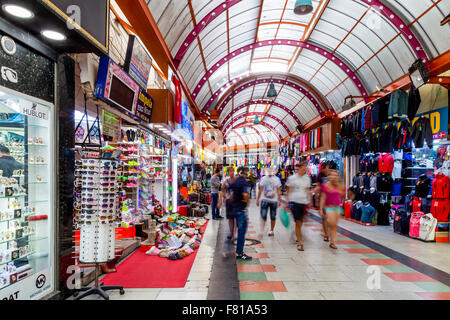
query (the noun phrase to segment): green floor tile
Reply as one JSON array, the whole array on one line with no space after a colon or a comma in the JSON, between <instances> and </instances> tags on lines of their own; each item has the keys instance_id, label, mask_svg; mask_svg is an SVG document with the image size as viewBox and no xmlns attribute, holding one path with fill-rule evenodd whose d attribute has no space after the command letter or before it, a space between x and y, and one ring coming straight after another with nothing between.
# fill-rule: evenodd
<instances>
[{"instance_id":1,"label":"green floor tile","mask_svg":"<svg viewBox=\"0 0 450 320\"><path fill-rule=\"evenodd\" d=\"M259 259L245 260L241 260L237 259L236 262L238 264L242 264L244 265L249 264L253 265L254 264L260 264L260 260Z\"/></svg>"},{"instance_id":2,"label":"green floor tile","mask_svg":"<svg viewBox=\"0 0 450 320\"><path fill-rule=\"evenodd\" d=\"M414 282L414 284L428 292L429 292L450 293L450 287L445 285L445 284L438 282Z\"/></svg>"},{"instance_id":3,"label":"green floor tile","mask_svg":"<svg viewBox=\"0 0 450 320\"><path fill-rule=\"evenodd\" d=\"M267 281L267 278L264 272L238 272L238 280L241 281Z\"/></svg>"},{"instance_id":4,"label":"green floor tile","mask_svg":"<svg viewBox=\"0 0 450 320\"><path fill-rule=\"evenodd\" d=\"M389 257L382 254L362 254L366 257L372 259L390 259Z\"/></svg>"},{"instance_id":5,"label":"green floor tile","mask_svg":"<svg viewBox=\"0 0 450 320\"><path fill-rule=\"evenodd\" d=\"M349 238L343 237L345 238L339 238L341 237L335 239L338 241L356 241L354 240Z\"/></svg>"},{"instance_id":6,"label":"green floor tile","mask_svg":"<svg viewBox=\"0 0 450 320\"><path fill-rule=\"evenodd\" d=\"M394 273L416 273L418 272L409 267L401 265L402 266L395 265L391 266L387 265L388 266L383 266L386 268L390 270Z\"/></svg>"},{"instance_id":7,"label":"green floor tile","mask_svg":"<svg viewBox=\"0 0 450 320\"><path fill-rule=\"evenodd\" d=\"M274 300L274 297L272 293L270 292L240 292L240 299L243 300Z\"/></svg>"},{"instance_id":8,"label":"green floor tile","mask_svg":"<svg viewBox=\"0 0 450 320\"><path fill-rule=\"evenodd\" d=\"M350 244L346 245L343 245L347 247L345 248L350 248L354 249L363 248L363 249L368 248L367 246L359 244Z\"/></svg>"}]
</instances>

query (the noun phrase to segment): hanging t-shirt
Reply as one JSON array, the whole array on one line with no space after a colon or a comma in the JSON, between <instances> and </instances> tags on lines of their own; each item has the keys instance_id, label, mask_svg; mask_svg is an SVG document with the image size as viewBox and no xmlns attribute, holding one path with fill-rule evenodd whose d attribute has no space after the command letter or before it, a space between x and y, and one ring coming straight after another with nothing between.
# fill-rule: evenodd
<instances>
[{"instance_id":1,"label":"hanging t-shirt","mask_svg":"<svg viewBox=\"0 0 450 320\"><path fill-rule=\"evenodd\" d=\"M308 191L311 186L311 179L309 175L298 176L298 174L294 174L288 178L286 185L291 189L290 192L289 201L300 204L309 204Z\"/></svg>"},{"instance_id":2,"label":"hanging t-shirt","mask_svg":"<svg viewBox=\"0 0 450 320\"><path fill-rule=\"evenodd\" d=\"M265 176L260 180L259 187L260 187L262 191L260 200L263 201L274 202L278 202L278 188L282 186L281 185L280 179L279 179L275 176ZM284 172L283 170L282 175Z\"/></svg>"}]
</instances>

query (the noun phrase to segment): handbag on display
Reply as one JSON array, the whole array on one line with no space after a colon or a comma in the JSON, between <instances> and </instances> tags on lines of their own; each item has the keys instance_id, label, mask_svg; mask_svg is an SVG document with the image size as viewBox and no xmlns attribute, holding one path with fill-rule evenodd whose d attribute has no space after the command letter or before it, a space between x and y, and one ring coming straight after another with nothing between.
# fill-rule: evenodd
<instances>
[{"instance_id":1,"label":"handbag on display","mask_svg":"<svg viewBox=\"0 0 450 320\"><path fill-rule=\"evenodd\" d=\"M437 224L437 219L433 217L434 216L430 213L427 214L422 216L420 220L419 238L426 241L434 241L435 239L435 231Z\"/></svg>"},{"instance_id":2,"label":"handbag on display","mask_svg":"<svg viewBox=\"0 0 450 320\"><path fill-rule=\"evenodd\" d=\"M415 238L419 238L420 234L420 221L422 217L425 214L422 212L413 212L411 215L410 221L410 225L409 234L410 236Z\"/></svg>"}]
</instances>

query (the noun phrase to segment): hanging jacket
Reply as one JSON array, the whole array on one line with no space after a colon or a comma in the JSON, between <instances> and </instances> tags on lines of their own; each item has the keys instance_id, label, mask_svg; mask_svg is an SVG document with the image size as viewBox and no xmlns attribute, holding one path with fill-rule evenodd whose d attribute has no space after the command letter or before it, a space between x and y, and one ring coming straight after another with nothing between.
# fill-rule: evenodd
<instances>
[{"instance_id":1,"label":"hanging jacket","mask_svg":"<svg viewBox=\"0 0 450 320\"><path fill-rule=\"evenodd\" d=\"M373 137L374 144L373 145L373 152L378 153L376 152L381 152L382 150L381 140L384 134L385 130L383 127L378 127L375 131Z\"/></svg>"},{"instance_id":2,"label":"hanging jacket","mask_svg":"<svg viewBox=\"0 0 450 320\"><path fill-rule=\"evenodd\" d=\"M388 111L388 119L399 118L405 118L407 117L408 109L408 94L404 91L400 89L398 90L397 90L391 94L390 99Z\"/></svg>"},{"instance_id":3,"label":"hanging jacket","mask_svg":"<svg viewBox=\"0 0 450 320\"><path fill-rule=\"evenodd\" d=\"M364 132L365 120L365 109L364 107L361 111L361 125L359 129L360 132Z\"/></svg>"},{"instance_id":4,"label":"hanging jacket","mask_svg":"<svg viewBox=\"0 0 450 320\"><path fill-rule=\"evenodd\" d=\"M401 122L394 144L394 149L399 150L397 149L402 149L407 150L411 148L412 141L411 134L411 126L408 120L404 118Z\"/></svg>"},{"instance_id":5,"label":"hanging jacket","mask_svg":"<svg viewBox=\"0 0 450 320\"><path fill-rule=\"evenodd\" d=\"M421 98L420 94L419 89L416 89L413 84L409 92L408 101L408 117L411 122L412 122L419 108L421 102Z\"/></svg>"},{"instance_id":6,"label":"hanging jacket","mask_svg":"<svg viewBox=\"0 0 450 320\"><path fill-rule=\"evenodd\" d=\"M389 153L393 151L394 147L394 141L397 135L397 127L396 125L392 123L385 129L383 134L381 135L380 142L380 152L387 152Z\"/></svg>"},{"instance_id":7,"label":"hanging jacket","mask_svg":"<svg viewBox=\"0 0 450 320\"><path fill-rule=\"evenodd\" d=\"M430 123L430 119L429 118L421 117L415 123L412 130L412 138L414 142L414 146L417 148L422 148L424 140L426 140L426 143L430 149L433 145L433 136Z\"/></svg>"},{"instance_id":8,"label":"hanging jacket","mask_svg":"<svg viewBox=\"0 0 450 320\"><path fill-rule=\"evenodd\" d=\"M364 130L371 129L375 127L373 123L372 122L372 105L368 105L366 109L364 115Z\"/></svg>"}]
</instances>

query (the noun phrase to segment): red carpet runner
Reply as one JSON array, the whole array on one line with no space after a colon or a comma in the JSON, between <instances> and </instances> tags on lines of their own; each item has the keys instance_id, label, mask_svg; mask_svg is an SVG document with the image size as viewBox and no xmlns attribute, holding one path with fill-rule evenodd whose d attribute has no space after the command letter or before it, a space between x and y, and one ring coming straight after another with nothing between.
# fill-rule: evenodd
<instances>
[{"instance_id":1,"label":"red carpet runner","mask_svg":"<svg viewBox=\"0 0 450 320\"><path fill-rule=\"evenodd\" d=\"M157 256L153 256L147 255L142 251L138 249L117 267L117 272L106 275L101 281L106 285L119 285L125 288L181 288L185 286L188 277L197 253L198 249L189 256L179 260L171 260ZM208 222L202 228L205 232Z\"/></svg>"}]
</instances>

